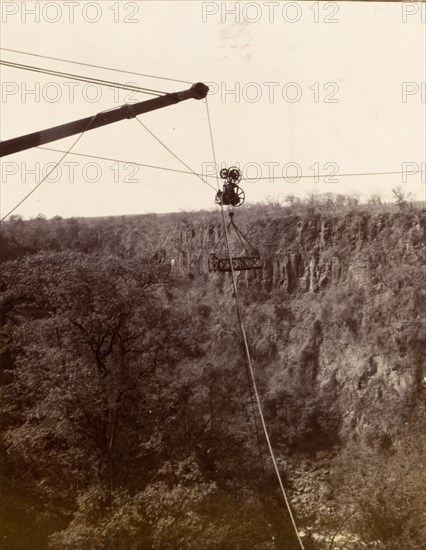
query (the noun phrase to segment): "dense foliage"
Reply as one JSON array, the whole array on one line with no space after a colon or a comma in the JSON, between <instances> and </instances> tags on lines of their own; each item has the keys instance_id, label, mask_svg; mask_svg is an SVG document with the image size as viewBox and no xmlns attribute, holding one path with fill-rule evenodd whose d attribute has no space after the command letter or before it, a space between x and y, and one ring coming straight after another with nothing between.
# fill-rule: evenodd
<instances>
[{"instance_id":1,"label":"dense foliage","mask_svg":"<svg viewBox=\"0 0 426 550\"><path fill-rule=\"evenodd\" d=\"M284 549L298 548L262 437L258 415L254 409L227 276L197 276L169 262L167 243L177 224L210 223L209 213L194 215L93 220L36 219L25 223L17 217L4 224L2 233L1 432L1 549L14 550ZM329 247L342 256L340 279L309 292L276 282L268 268L255 279L239 279L248 335L270 434L307 550L334 548L419 549L424 538L424 487L422 383L425 292L421 261L424 225L411 231L410 244L392 239L420 216L414 210L392 218L386 238L365 238L361 244L354 233L372 214L340 216L333 211L330 215L339 236ZM316 215L310 211L283 220L277 207L267 220L257 211L259 227L280 242L279 227L294 227L296 218L309 228Z\"/></svg>"}]
</instances>

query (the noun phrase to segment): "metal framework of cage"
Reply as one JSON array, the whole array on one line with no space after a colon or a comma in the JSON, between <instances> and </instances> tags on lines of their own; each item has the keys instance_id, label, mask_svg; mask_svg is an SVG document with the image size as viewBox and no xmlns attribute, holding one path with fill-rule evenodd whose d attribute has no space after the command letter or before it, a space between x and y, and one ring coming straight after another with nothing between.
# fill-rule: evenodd
<instances>
[{"instance_id":1,"label":"metal framework of cage","mask_svg":"<svg viewBox=\"0 0 426 550\"><path fill-rule=\"evenodd\" d=\"M226 245L225 237L224 233L209 256L208 265L209 272L231 272L231 260L233 270L238 271L260 269L262 265L259 253L247 239L241 231L236 225L233 219L234 212L229 212L230 220L227 230L229 235L233 231L237 238L240 245L241 253L237 254L231 252L231 259L229 256Z\"/></svg>"}]
</instances>

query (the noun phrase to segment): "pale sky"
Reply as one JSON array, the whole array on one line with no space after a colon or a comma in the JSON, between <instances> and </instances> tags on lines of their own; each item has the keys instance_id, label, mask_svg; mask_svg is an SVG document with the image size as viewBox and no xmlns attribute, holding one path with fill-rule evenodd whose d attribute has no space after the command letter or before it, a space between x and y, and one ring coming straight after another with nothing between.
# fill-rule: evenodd
<instances>
[{"instance_id":1,"label":"pale sky","mask_svg":"<svg viewBox=\"0 0 426 550\"><path fill-rule=\"evenodd\" d=\"M425 5L377 2L345 2L341 3L156 1L136 2L1 2L1 47L192 82L210 83L209 104L218 163L222 166L239 164L245 177L303 174L394 172L425 167ZM40 213L52 217L119 215L213 208L214 191L194 176L70 155L66 157L57 181L46 181L14 213L30 219ZM1 140L76 120L130 101L127 92L92 86L1 66ZM381 193L384 199L391 199L391 189L400 186L420 199L425 199L425 176L418 173L385 175L301 179L297 182L259 180L242 182L248 202L281 199L290 194L303 196L310 192L361 193L364 199L372 193ZM205 102L192 100L141 116L143 122L197 173L205 170L212 157ZM133 119L83 134L72 152L186 170ZM2 158L1 212L3 216L42 179L48 163L56 163L62 154L35 149ZM124 83L131 82L141 86L169 92L185 89L187 84L113 72L2 51L3 60ZM75 136L45 146L65 150L76 140ZM143 101L151 96L135 94L134 100Z\"/></svg>"}]
</instances>

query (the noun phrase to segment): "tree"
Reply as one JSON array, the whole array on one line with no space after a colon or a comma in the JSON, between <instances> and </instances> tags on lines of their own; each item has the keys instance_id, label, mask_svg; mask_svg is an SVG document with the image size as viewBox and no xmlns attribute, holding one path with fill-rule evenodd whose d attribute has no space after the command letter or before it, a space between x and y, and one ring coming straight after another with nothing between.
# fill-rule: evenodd
<instances>
[{"instance_id":1,"label":"tree","mask_svg":"<svg viewBox=\"0 0 426 550\"><path fill-rule=\"evenodd\" d=\"M3 442L7 457L7 469L11 475L10 498L20 485L23 499L36 498L40 523L60 523L72 512L75 496L91 487L98 487L104 497L102 508L104 512L112 503L114 491L122 486L135 490L141 487L158 465L138 462L141 444L155 437L157 418L164 405L153 399L153 388L173 370L188 348L184 338L187 324L161 300L162 286L154 277L152 266L148 268L139 260L119 261L115 258L90 256L78 253L64 252L31 255L17 262L5 262L2 276L3 306L7 311L3 335L3 346L13 357L3 389ZM44 529L39 525L38 529L45 538ZM38 546L33 534L33 549Z\"/></svg>"},{"instance_id":2,"label":"tree","mask_svg":"<svg viewBox=\"0 0 426 550\"><path fill-rule=\"evenodd\" d=\"M411 433L404 434L395 445L390 437L383 437L376 440L373 446L367 447L349 448L336 459L333 470L335 490L337 497L337 506L341 514L348 514L348 520L344 528L358 535L360 541L369 544L380 541L380 548L387 550L397 550L401 548L413 550L423 547L425 534L424 513L425 508L424 491L426 480L424 462L425 449L423 438L423 421L411 425Z\"/></svg>"},{"instance_id":3,"label":"tree","mask_svg":"<svg viewBox=\"0 0 426 550\"><path fill-rule=\"evenodd\" d=\"M400 210L405 210L409 207L411 199L411 197L410 193L408 193L404 192L402 188L399 186L397 187L392 189L392 192L396 203Z\"/></svg>"}]
</instances>

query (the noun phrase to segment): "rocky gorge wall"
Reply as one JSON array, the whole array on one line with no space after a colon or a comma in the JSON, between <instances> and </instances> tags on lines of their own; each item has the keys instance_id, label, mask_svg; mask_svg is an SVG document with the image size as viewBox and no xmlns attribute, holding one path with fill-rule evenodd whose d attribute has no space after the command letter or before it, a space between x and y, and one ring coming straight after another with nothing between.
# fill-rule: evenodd
<instances>
[{"instance_id":1,"label":"rocky gorge wall","mask_svg":"<svg viewBox=\"0 0 426 550\"><path fill-rule=\"evenodd\" d=\"M283 288L290 294L297 292L315 292L325 288L348 276L359 282L367 283L370 276L390 252L401 261L409 259L420 262L425 259L426 211L413 211L409 213L372 215L365 213L356 213L343 216L288 216L266 220L254 220L252 224L246 221L240 226L243 232L260 253L263 267L258 273L240 274L240 278L249 279L266 288ZM223 235L221 223L195 223L179 222L173 231L174 237L165 239L163 246L165 257L176 260L174 264L181 273L190 273L194 276L208 273L208 255ZM221 252L226 258L226 249L222 248Z\"/></svg>"},{"instance_id":2,"label":"rocky gorge wall","mask_svg":"<svg viewBox=\"0 0 426 550\"><path fill-rule=\"evenodd\" d=\"M315 402L313 416L323 416L315 430L326 440L334 429L327 425L338 418L338 435L345 441L393 436L401 429L423 383L424 371L425 298L424 271L426 232L426 212L413 210L408 212L371 214L359 212L333 216L329 215L285 216L272 219L244 220L239 226L252 244L258 248L262 258L262 270L238 273L238 283L246 298L247 315L256 327L251 336L254 354L258 353L258 376L265 379L264 392L277 402L277 411L288 399L282 388L292 388L302 403ZM180 223L173 239L165 247L165 258L175 258L175 269L204 285L207 280L221 281L222 305L232 301L228 274L210 274L206 280L208 254L222 235L221 225L210 221L203 224ZM284 308L288 314L279 317L276 308ZM302 413L298 410L295 414L300 422ZM274 352L262 351L262 345ZM313 417L305 421L316 423Z\"/></svg>"},{"instance_id":3,"label":"rocky gorge wall","mask_svg":"<svg viewBox=\"0 0 426 550\"><path fill-rule=\"evenodd\" d=\"M326 440L331 429L345 439L371 437L371 434L392 432L400 428L423 383L425 373L424 356L426 320L425 275L426 210L411 208L399 211L372 211L360 206L351 210L326 212L305 211L297 212L284 208L274 210L247 208L235 211L235 222L260 253L262 269L238 273L238 283L248 324L247 328L264 394L281 410L288 401L285 388L295 397L294 415L299 423L302 415L307 426ZM224 234L218 212L188 213L80 220L50 220L13 221L3 227L3 253L7 259L44 250L78 249L89 253L152 258L154 271L158 263L182 279L195 323L210 311L209 323L222 327L227 323L232 331L232 291L229 274L208 273L208 256ZM215 346L214 329L206 335L208 346ZM314 403L311 417L304 412L307 404ZM314 426L320 416L323 426ZM330 410L334 419L329 430ZM337 417L339 429L333 425Z\"/></svg>"}]
</instances>

